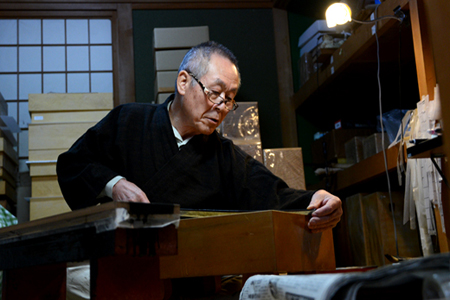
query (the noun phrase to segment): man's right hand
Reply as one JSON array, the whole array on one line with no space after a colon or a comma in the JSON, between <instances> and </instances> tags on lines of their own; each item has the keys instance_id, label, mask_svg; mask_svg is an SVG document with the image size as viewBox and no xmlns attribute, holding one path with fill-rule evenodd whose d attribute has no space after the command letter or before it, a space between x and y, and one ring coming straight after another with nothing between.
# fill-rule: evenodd
<instances>
[{"instance_id":1,"label":"man's right hand","mask_svg":"<svg viewBox=\"0 0 450 300\"><path fill-rule=\"evenodd\" d=\"M112 190L113 201L128 202L133 202L150 203L145 193L137 186L133 182L127 181L124 177L115 184Z\"/></svg>"}]
</instances>

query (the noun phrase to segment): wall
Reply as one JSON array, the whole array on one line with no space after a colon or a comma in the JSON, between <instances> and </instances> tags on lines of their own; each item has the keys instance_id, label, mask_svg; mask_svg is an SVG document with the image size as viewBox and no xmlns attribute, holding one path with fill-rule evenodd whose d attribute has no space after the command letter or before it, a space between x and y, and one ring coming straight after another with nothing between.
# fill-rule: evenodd
<instances>
[{"instance_id":1,"label":"wall","mask_svg":"<svg viewBox=\"0 0 450 300\"><path fill-rule=\"evenodd\" d=\"M161 27L209 26L210 39L223 44L233 51L238 58L242 81L242 86L236 98L237 102L257 101L259 106L260 123L263 148L273 148L282 147L279 101L278 93L272 10L268 9L242 9L198 10L133 10L134 50L136 90L136 102L150 102L154 96L154 69L152 49L153 28Z\"/></svg>"}]
</instances>

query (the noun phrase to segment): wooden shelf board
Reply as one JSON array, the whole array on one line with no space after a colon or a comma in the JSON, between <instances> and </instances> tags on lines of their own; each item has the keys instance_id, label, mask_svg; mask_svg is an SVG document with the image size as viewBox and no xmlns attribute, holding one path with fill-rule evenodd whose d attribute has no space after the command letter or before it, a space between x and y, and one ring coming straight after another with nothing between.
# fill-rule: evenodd
<instances>
[{"instance_id":1,"label":"wooden shelf board","mask_svg":"<svg viewBox=\"0 0 450 300\"><path fill-rule=\"evenodd\" d=\"M385 168L384 157L383 152L379 152L379 153L360 162L338 173L336 177L336 191L340 191L345 189L353 185L358 184L382 175L386 173ZM397 166L397 160L399 148L398 144L390 149L386 149L386 154L388 171L394 170Z\"/></svg>"}]
</instances>

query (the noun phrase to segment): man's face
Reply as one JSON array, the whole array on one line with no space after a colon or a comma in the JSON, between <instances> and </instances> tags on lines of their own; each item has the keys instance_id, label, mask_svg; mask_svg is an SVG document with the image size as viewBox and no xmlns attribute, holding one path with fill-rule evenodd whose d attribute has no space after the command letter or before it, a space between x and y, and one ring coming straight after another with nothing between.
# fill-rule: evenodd
<instances>
[{"instance_id":1,"label":"man's face","mask_svg":"<svg viewBox=\"0 0 450 300\"><path fill-rule=\"evenodd\" d=\"M193 84L189 83L189 87L185 95L183 103L183 110L185 114L185 120L188 122L192 135L202 134L207 135L211 134L220 124L228 113L224 103L218 105L211 102L198 83ZM199 79L205 87L212 91L220 93L222 98L227 99L233 99L237 92L239 85L239 75L236 66L227 59L215 54L211 56L208 73ZM190 81L196 81L190 75Z\"/></svg>"}]
</instances>

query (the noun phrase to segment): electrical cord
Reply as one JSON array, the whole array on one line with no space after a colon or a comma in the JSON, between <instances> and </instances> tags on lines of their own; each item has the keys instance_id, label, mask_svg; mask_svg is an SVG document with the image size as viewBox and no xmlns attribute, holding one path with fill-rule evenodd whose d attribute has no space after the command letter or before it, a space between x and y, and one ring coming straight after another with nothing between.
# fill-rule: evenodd
<instances>
[{"instance_id":1,"label":"electrical cord","mask_svg":"<svg viewBox=\"0 0 450 300\"><path fill-rule=\"evenodd\" d=\"M389 171L388 173L387 159L384 140L384 128L382 116L382 94L380 76L380 55L379 46L378 29L376 25L375 32L376 43L377 57L377 77L379 97L379 104L380 120L382 139L382 148L384 160L385 170L387 178L387 182L391 213L394 227L394 236L396 247L396 253L399 257L398 241L396 224L395 219L394 208L391 189ZM376 5L374 15L377 16L378 5ZM380 18L376 18L376 24Z\"/></svg>"}]
</instances>

